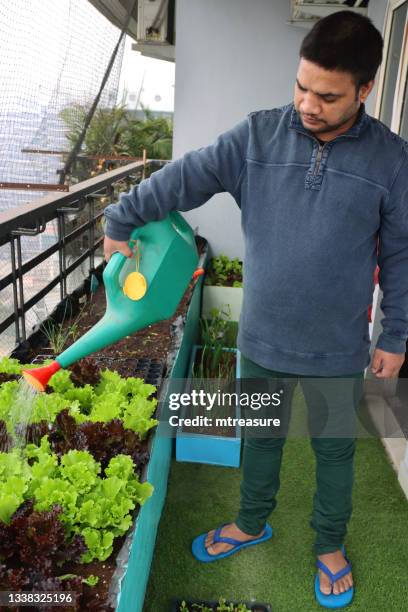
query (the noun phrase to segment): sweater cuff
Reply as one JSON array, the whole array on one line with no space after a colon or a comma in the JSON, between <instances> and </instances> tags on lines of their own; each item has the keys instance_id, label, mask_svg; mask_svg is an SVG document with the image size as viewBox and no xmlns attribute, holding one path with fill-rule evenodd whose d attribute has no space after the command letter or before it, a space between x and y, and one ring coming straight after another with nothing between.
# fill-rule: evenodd
<instances>
[{"instance_id":1,"label":"sweater cuff","mask_svg":"<svg viewBox=\"0 0 408 612\"><path fill-rule=\"evenodd\" d=\"M405 354L406 350L406 340L399 336L395 336L382 332L377 342L376 348L380 349L386 352L398 354Z\"/></svg>"},{"instance_id":2,"label":"sweater cuff","mask_svg":"<svg viewBox=\"0 0 408 612\"><path fill-rule=\"evenodd\" d=\"M104 232L106 236L114 240L121 241L128 241L131 233L134 227L118 223L119 222L114 222L106 217L105 216L105 221Z\"/></svg>"}]
</instances>

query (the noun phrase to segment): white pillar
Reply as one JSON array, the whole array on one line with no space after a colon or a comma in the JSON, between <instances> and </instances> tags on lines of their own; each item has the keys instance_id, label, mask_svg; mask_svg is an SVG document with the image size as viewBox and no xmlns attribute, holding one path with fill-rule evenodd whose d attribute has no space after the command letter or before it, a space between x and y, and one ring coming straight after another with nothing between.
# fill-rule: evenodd
<instances>
[{"instance_id":1,"label":"white pillar","mask_svg":"<svg viewBox=\"0 0 408 612\"><path fill-rule=\"evenodd\" d=\"M402 488L407 498L408 498L408 442L406 442L405 454L404 458L401 462L399 470L398 478Z\"/></svg>"}]
</instances>

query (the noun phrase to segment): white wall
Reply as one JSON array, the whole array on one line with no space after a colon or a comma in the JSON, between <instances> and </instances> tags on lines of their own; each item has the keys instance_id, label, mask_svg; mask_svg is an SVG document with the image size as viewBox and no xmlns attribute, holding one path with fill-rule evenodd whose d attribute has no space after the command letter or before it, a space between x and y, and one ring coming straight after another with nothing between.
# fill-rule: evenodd
<instances>
[{"instance_id":1,"label":"white wall","mask_svg":"<svg viewBox=\"0 0 408 612\"><path fill-rule=\"evenodd\" d=\"M176 33L175 123L173 157L178 158L189 150L212 143L218 135L240 121L251 111L283 105L291 102L298 60L298 49L307 30L286 25L289 14L290 0L177 0ZM218 194L201 208L185 214L192 227L198 226L200 234L208 239L213 252L242 257L243 249L239 210L230 194Z\"/></svg>"}]
</instances>

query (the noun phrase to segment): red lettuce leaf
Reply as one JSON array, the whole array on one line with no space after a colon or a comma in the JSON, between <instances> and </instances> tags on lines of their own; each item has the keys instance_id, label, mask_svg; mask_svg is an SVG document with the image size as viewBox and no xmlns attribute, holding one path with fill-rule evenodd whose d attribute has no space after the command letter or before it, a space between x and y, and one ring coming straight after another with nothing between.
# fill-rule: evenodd
<instances>
[{"instance_id":1,"label":"red lettuce leaf","mask_svg":"<svg viewBox=\"0 0 408 612\"><path fill-rule=\"evenodd\" d=\"M59 455L65 454L72 449L89 451L97 461L101 463L103 470L108 466L110 459L120 454L130 455L138 471L149 461L149 452L145 449L136 433L131 430L125 429L120 419L113 419L107 423L87 421L78 425L66 409L58 414L49 434L49 440L53 451Z\"/></svg>"}]
</instances>

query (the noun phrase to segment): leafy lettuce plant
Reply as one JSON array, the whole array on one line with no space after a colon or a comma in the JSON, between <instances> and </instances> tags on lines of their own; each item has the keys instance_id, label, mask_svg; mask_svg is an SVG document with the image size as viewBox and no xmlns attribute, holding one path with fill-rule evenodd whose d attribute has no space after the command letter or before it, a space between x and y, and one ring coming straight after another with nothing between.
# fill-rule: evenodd
<instances>
[{"instance_id":1,"label":"leafy lettuce plant","mask_svg":"<svg viewBox=\"0 0 408 612\"><path fill-rule=\"evenodd\" d=\"M76 413L80 413L78 400L71 400L58 393L39 393L33 399L31 409L29 413L24 415L28 420L27 424L38 423L42 421L53 422L57 414L66 407ZM5 422L9 434L14 435L16 427L22 424L15 420L18 415L15 408L19 408L22 401L18 399L20 387L18 381L11 381L2 384L0 387L0 420Z\"/></svg>"},{"instance_id":2,"label":"leafy lettuce plant","mask_svg":"<svg viewBox=\"0 0 408 612\"><path fill-rule=\"evenodd\" d=\"M5 422L5 423L10 434L13 430L13 425L10 421L10 415L11 407L15 399L18 388L18 382L16 381L4 382L0 387L0 419Z\"/></svg>"},{"instance_id":3,"label":"leafy lettuce plant","mask_svg":"<svg viewBox=\"0 0 408 612\"><path fill-rule=\"evenodd\" d=\"M30 422L37 423L44 420L50 423L54 421L57 414L65 408L77 408L77 402L68 400L67 398L58 394L53 394L39 393L36 397L34 401Z\"/></svg>"},{"instance_id":4,"label":"leafy lettuce plant","mask_svg":"<svg viewBox=\"0 0 408 612\"><path fill-rule=\"evenodd\" d=\"M105 394L96 396L92 404L91 410L89 414L88 419L93 422L101 422L105 423L113 419L123 418L122 417L129 401L119 392L106 392Z\"/></svg>"},{"instance_id":5,"label":"leafy lettuce plant","mask_svg":"<svg viewBox=\"0 0 408 612\"><path fill-rule=\"evenodd\" d=\"M44 436L39 447L30 443L22 452L15 450L10 453L0 453L0 518L3 523L9 524L15 512L23 502L29 499L34 499L34 510L41 512L50 511L56 505L61 507L60 519L64 525L68 536L82 535L88 549L82 556L82 562L89 562L94 559L105 560L112 552L114 538L127 532L132 522L132 512L138 504L143 505L152 494L153 488L150 483L140 483L131 457L127 455L119 455L111 459L103 474L100 463L87 451L71 450L59 459L51 450L49 440Z\"/></svg>"},{"instance_id":6,"label":"leafy lettuce plant","mask_svg":"<svg viewBox=\"0 0 408 612\"><path fill-rule=\"evenodd\" d=\"M103 370L100 375L100 382L95 388L95 394L99 396L109 393L119 392L123 397L136 396L141 396L147 398L156 391L156 387L152 385L144 383L143 379L135 377L122 378L117 372L108 370Z\"/></svg>"},{"instance_id":7,"label":"leafy lettuce plant","mask_svg":"<svg viewBox=\"0 0 408 612\"><path fill-rule=\"evenodd\" d=\"M55 393L63 394L69 390L74 389L74 384L71 379L71 371L64 369L60 369L52 376L48 384L48 385Z\"/></svg>"},{"instance_id":8,"label":"leafy lettuce plant","mask_svg":"<svg viewBox=\"0 0 408 612\"><path fill-rule=\"evenodd\" d=\"M217 257L212 257L205 283L208 285L242 287L243 276L242 267L242 263L237 258L231 259L222 254Z\"/></svg>"},{"instance_id":9,"label":"leafy lettuce plant","mask_svg":"<svg viewBox=\"0 0 408 612\"><path fill-rule=\"evenodd\" d=\"M138 471L149 460L149 453L143 448L139 436L133 431L124 427L123 422L119 419L114 419L106 423L94 422L89 421L78 424L68 410L63 410L57 416L54 423L51 427L48 437L53 451L60 456L71 450L88 450L96 460L101 463L102 469L106 468L111 458L119 454L130 455Z\"/></svg>"},{"instance_id":10,"label":"leafy lettuce plant","mask_svg":"<svg viewBox=\"0 0 408 612\"><path fill-rule=\"evenodd\" d=\"M7 356L3 356L0 360L0 374L15 375L21 375L22 369L33 369L40 366L37 364L21 364L18 359L12 358ZM47 360L43 363L45 364L50 362L50 360Z\"/></svg>"},{"instance_id":11,"label":"leafy lettuce plant","mask_svg":"<svg viewBox=\"0 0 408 612\"><path fill-rule=\"evenodd\" d=\"M53 423L59 413L66 409L79 425L89 421L93 423L106 423L119 418L126 429L130 429L142 439L146 437L149 430L157 425L158 421L152 417L157 405L157 400L149 397L157 390L155 386L145 383L142 379L133 377L123 378L118 373L107 370L100 372L98 384L94 387L89 384L74 386L70 370L61 369L52 378L49 385L53 392L38 394L34 400L28 424ZM13 436L16 425L15 418L11 410L16 400L19 389L17 381L4 382L0 387L0 419L6 423L8 433Z\"/></svg>"},{"instance_id":12,"label":"leafy lettuce plant","mask_svg":"<svg viewBox=\"0 0 408 612\"><path fill-rule=\"evenodd\" d=\"M20 375L23 367L17 359L10 358L10 357L5 356L0 359L0 373L5 374L16 375Z\"/></svg>"},{"instance_id":13,"label":"leafy lettuce plant","mask_svg":"<svg viewBox=\"0 0 408 612\"><path fill-rule=\"evenodd\" d=\"M58 568L66 562L79 561L81 556L87 551L83 536L76 535L72 539L68 539L64 527L60 520L61 508L57 506L46 512L41 512L33 510L33 500L28 500L13 515L8 526L0 521L0 557L6 564L0 564L0 588L6 590L12 589L37 590L76 591L79 595L82 590L82 584L86 579L74 575L57 577L55 574ZM91 576L91 583L96 578ZM67 582L63 582L64 578L68 578Z\"/></svg>"},{"instance_id":14,"label":"leafy lettuce plant","mask_svg":"<svg viewBox=\"0 0 408 612\"><path fill-rule=\"evenodd\" d=\"M8 453L0 453L0 522L8 523L15 512L23 502L26 496L31 475L30 467L25 462L21 461L20 452L16 449Z\"/></svg>"},{"instance_id":15,"label":"leafy lettuce plant","mask_svg":"<svg viewBox=\"0 0 408 612\"><path fill-rule=\"evenodd\" d=\"M69 404L69 411L78 424L88 421L95 423L107 423L115 419L122 419L125 428L133 430L142 440L151 428L157 425L158 421L152 417L157 405L157 400L148 398L156 391L156 387L145 383L142 379L134 377L123 378L116 372L108 370L101 371L99 383L94 387L86 384L82 387L77 387L73 384L70 370L59 370L50 381L50 386L55 392Z\"/></svg>"},{"instance_id":16,"label":"leafy lettuce plant","mask_svg":"<svg viewBox=\"0 0 408 612\"><path fill-rule=\"evenodd\" d=\"M125 428L129 429L137 433L143 441L149 430L158 424L158 419L151 418L156 408L157 403L156 399L149 400L141 396L136 396L130 400L124 410L123 421Z\"/></svg>"}]
</instances>

